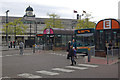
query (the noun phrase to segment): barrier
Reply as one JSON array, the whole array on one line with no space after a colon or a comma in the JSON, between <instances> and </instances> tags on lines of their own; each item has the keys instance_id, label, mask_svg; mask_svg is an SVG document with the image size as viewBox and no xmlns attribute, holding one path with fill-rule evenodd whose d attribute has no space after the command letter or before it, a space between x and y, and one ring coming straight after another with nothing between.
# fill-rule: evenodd
<instances>
[{"instance_id":1,"label":"barrier","mask_svg":"<svg viewBox=\"0 0 120 80\"><path fill-rule=\"evenodd\" d=\"M118 59L119 55L120 51L119 53L120 49L119 51L120 48L115 46L112 46L110 50L108 46L107 49L107 53L106 57L107 59L107 63L108 65L111 60L112 62L116 59Z\"/></svg>"},{"instance_id":2,"label":"barrier","mask_svg":"<svg viewBox=\"0 0 120 80\"><path fill-rule=\"evenodd\" d=\"M90 46L88 49L88 62L90 62L91 56L95 56L95 46Z\"/></svg>"}]
</instances>

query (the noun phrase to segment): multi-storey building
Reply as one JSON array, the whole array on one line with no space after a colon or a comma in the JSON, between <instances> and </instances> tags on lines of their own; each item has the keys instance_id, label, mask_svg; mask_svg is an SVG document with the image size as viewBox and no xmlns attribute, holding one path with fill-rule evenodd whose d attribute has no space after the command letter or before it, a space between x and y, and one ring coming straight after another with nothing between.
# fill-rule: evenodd
<instances>
[{"instance_id":1,"label":"multi-storey building","mask_svg":"<svg viewBox=\"0 0 120 80\"><path fill-rule=\"evenodd\" d=\"M31 8L30 5L27 9L26 7L26 14L22 17L18 17L8 16L8 22L13 22L15 19L22 18L23 24L28 26L28 27L25 34L23 35L16 35L16 41L18 41L18 42L22 40L23 41L27 40L29 37L34 38L35 36L35 34L39 33L43 33L43 31L45 28L46 27L45 20L50 19L48 18L38 18L34 16L36 15L33 15L33 8ZM64 29L72 29L73 27L73 20L74 22L77 20L73 19L61 19L62 25L63 28L64 26ZM6 23L6 16L0 16L1 22L0 23L0 27L3 28L3 25L7 24ZM14 33L15 34L14 32L13 35L8 34L8 41L14 41L15 39ZM3 44L6 40L6 34L3 30L1 33L2 33L2 38ZM30 20L31 23L29 23Z\"/></svg>"}]
</instances>

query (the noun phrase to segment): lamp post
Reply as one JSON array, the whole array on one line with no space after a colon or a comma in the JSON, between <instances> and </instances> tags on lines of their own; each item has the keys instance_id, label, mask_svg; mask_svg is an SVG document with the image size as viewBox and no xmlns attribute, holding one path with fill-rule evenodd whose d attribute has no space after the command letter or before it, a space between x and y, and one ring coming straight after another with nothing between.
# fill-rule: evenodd
<instances>
[{"instance_id":1,"label":"lamp post","mask_svg":"<svg viewBox=\"0 0 120 80\"><path fill-rule=\"evenodd\" d=\"M14 37L15 35L14 47L15 49L16 45L16 25L14 25L15 30L14 35L15 33Z\"/></svg>"},{"instance_id":2,"label":"lamp post","mask_svg":"<svg viewBox=\"0 0 120 80\"><path fill-rule=\"evenodd\" d=\"M7 27L8 19L8 14L9 10L7 10L6 13L6 43L8 46L8 35L7 31L8 25Z\"/></svg>"},{"instance_id":3,"label":"lamp post","mask_svg":"<svg viewBox=\"0 0 120 80\"><path fill-rule=\"evenodd\" d=\"M30 40L31 38L31 21L30 23Z\"/></svg>"}]
</instances>

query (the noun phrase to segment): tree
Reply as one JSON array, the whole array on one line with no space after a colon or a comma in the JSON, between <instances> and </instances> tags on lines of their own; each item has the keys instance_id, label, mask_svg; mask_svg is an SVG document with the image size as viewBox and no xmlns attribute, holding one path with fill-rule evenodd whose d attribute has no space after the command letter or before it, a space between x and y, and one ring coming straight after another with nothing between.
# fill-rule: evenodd
<instances>
[{"instance_id":1,"label":"tree","mask_svg":"<svg viewBox=\"0 0 120 80\"><path fill-rule=\"evenodd\" d=\"M85 18L77 21L77 23L75 29L80 29L91 28L95 28L95 23L90 21L91 17L92 19L91 14L85 13Z\"/></svg>"},{"instance_id":2,"label":"tree","mask_svg":"<svg viewBox=\"0 0 120 80\"><path fill-rule=\"evenodd\" d=\"M57 15L53 13L54 14L47 14L50 18L45 21L46 27L44 28L63 28L61 22L62 21L58 18L61 18Z\"/></svg>"},{"instance_id":3,"label":"tree","mask_svg":"<svg viewBox=\"0 0 120 80\"><path fill-rule=\"evenodd\" d=\"M26 33L26 28L27 30L28 26L24 25L22 21L21 22L22 18L18 18L20 19L16 19L12 22L6 23L8 24L3 25L2 32L3 30L6 34L6 26L8 26L7 29L7 33L10 35L14 34L19 35L24 35L22 34Z\"/></svg>"}]
</instances>

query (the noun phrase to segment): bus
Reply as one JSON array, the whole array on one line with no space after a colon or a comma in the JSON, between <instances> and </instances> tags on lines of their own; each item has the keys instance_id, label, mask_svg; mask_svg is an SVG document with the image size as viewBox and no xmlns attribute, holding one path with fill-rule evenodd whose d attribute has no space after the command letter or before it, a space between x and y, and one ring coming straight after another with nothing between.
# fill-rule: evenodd
<instances>
[{"instance_id":1,"label":"bus","mask_svg":"<svg viewBox=\"0 0 120 80\"><path fill-rule=\"evenodd\" d=\"M77 53L83 53L87 55L88 55L88 49L91 47L95 47L94 41L94 37L95 29L94 28L90 28L88 29L79 29L74 31L75 35L75 39L77 51Z\"/></svg>"}]
</instances>

